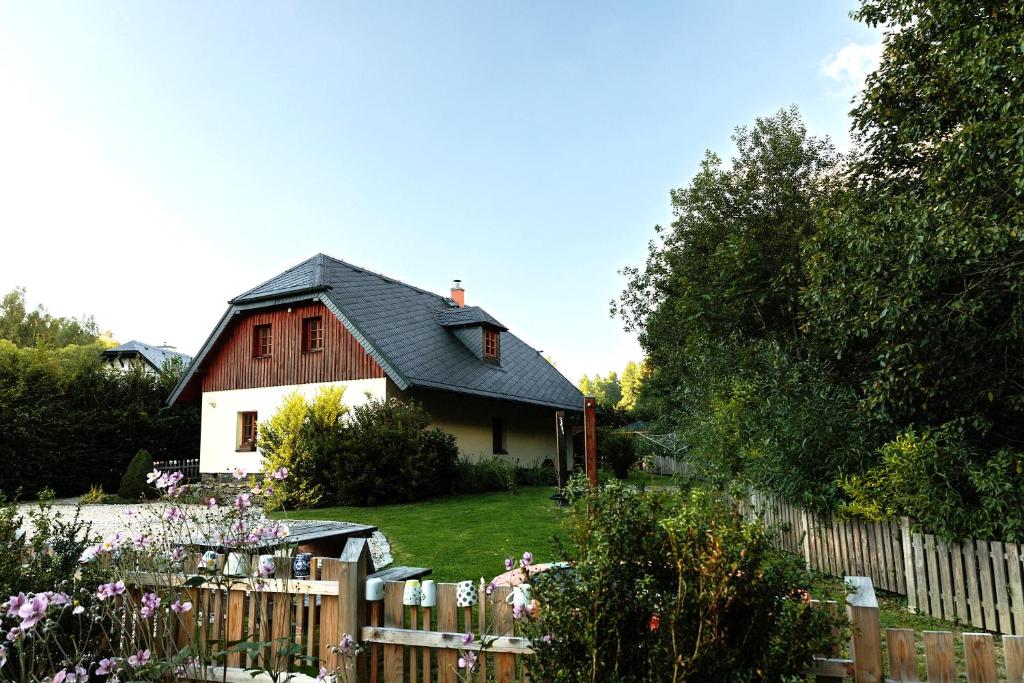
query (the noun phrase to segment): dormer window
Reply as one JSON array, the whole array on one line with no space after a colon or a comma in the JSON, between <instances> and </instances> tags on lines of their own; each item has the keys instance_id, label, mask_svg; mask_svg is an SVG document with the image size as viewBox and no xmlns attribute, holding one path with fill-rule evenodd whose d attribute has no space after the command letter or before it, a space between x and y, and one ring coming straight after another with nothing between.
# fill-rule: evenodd
<instances>
[{"instance_id":1,"label":"dormer window","mask_svg":"<svg viewBox=\"0 0 1024 683\"><path fill-rule=\"evenodd\" d=\"M499 362L500 352L499 334L498 330L484 327L483 332L483 339L484 359L495 363Z\"/></svg>"}]
</instances>

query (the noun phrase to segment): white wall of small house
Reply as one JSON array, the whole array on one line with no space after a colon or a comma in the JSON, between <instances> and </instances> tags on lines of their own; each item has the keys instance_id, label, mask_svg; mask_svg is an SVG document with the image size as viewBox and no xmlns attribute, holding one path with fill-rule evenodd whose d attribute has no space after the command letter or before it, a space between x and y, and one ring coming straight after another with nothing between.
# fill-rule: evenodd
<instances>
[{"instance_id":1,"label":"white wall of small house","mask_svg":"<svg viewBox=\"0 0 1024 683\"><path fill-rule=\"evenodd\" d=\"M285 397L297 388L307 400L312 399L321 387L334 386L344 386L343 403L349 407L363 404L372 398L382 399L386 397L386 380L382 378L303 384L204 392L202 396L200 457L200 472L205 473L226 473L239 466L249 472L259 471L262 466L262 457L259 451L239 452L238 447L241 424L241 412L257 412L257 422L266 421L279 409Z\"/></svg>"},{"instance_id":2,"label":"white wall of small house","mask_svg":"<svg viewBox=\"0 0 1024 683\"><path fill-rule=\"evenodd\" d=\"M455 436L461 457L474 461L494 457L528 466L539 465L549 458L553 463L556 458L555 409L452 392L416 389L401 391L392 383L388 381L388 396L407 400L411 398L422 404L430 415L434 426ZM496 417L501 419L504 432L504 453L496 454L493 449L493 421Z\"/></svg>"}]
</instances>

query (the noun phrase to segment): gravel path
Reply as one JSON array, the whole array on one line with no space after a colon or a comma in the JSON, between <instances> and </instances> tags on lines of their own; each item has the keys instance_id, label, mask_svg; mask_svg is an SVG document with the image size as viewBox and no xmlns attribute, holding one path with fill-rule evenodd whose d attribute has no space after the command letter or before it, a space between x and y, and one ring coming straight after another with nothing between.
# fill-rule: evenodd
<instances>
[{"instance_id":1,"label":"gravel path","mask_svg":"<svg viewBox=\"0 0 1024 683\"><path fill-rule=\"evenodd\" d=\"M171 504L163 502L149 502L145 507L149 509L144 515L132 515L133 511L137 510L142 506L124 505L109 505L101 504L80 506L80 519L92 524L92 533L98 539L105 538L119 532L138 533L157 528L160 523L153 518L162 513ZM390 545L383 533L376 531L369 540L370 552L375 568L380 569L393 562ZM76 512L78 499L73 498L56 500L50 510L51 516L60 516L67 520L72 519ZM38 507L33 502L18 505L18 511L24 519L23 526L28 537L32 536L35 530L27 512ZM205 507L196 505L181 505L182 510L192 518L204 516L209 512ZM284 520L290 524L294 520Z\"/></svg>"}]
</instances>

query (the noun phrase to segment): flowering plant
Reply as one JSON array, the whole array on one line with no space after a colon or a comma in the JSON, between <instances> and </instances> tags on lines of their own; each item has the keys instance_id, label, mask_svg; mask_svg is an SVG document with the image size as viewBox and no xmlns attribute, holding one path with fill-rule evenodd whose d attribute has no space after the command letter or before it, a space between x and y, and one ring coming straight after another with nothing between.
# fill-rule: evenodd
<instances>
[{"instance_id":1,"label":"flowering plant","mask_svg":"<svg viewBox=\"0 0 1024 683\"><path fill-rule=\"evenodd\" d=\"M249 560L243 567L250 568L259 552L289 555L289 529L284 523L266 519L261 506L276 484L289 475L280 468L263 480L236 471L239 491L220 495L185 483L182 473L151 472L146 479L161 492L160 498L128 511L130 528L90 542L77 540L81 549L75 578L62 589L12 592L0 608L0 679L49 683L84 683L92 676L105 676L112 680L154 680L177 676L205 680L234 653L255 673L265 673L276 683L294 676L292 669L316 672L316 668L288 637L278 643L228 639L224 628L217 637L210 637L211 608L196 596L219 594L242 581L248 594L257 595L266 585L268 571L241 571L239 576L225 576L219 569L223 554L209 566L207 557L216 548ZM251 623L267 623L266 601L253 600L249 631L262 631Z\"/></svg>"}]
</instances>

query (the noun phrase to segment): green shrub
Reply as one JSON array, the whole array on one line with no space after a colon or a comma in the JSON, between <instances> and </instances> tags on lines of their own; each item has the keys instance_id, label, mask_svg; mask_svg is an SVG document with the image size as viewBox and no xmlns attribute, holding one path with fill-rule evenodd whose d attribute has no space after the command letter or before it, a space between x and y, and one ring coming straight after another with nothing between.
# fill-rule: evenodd
<instances>
[{"instance_id":1,"label":"green shrub","mask_svg":"<svg viewBox=\"0 0 1024 683\"><path fill-rule=\"evenodd\" d=\"M154 469L153 459L150 453L144 449L140 449L132 459L127 469L121 479L118 494L121 498L128 500L137 500L145 496L152 491L152 487L147 483L147 474Z\"/></svg>"},{"instance_id":2,"label":"green shrub","mask_svg":"<svg viewBox=\"0 0 1024 683\"><path fill-rule=\"evenodd\" d=\"M630 470L637 461L637 457L633 435L611 430L600 430L597 439L598 456L599 462L611 468L618 479L626 479Z\"/></svg>"},{"instance_id":3,"label":"green shrub","mask_svg":"<svg viewBox=\"0 0 1024 683\"><path fill-rule=\"evenodd\" d=\"M343 505L372 505L384 503L413 501L451 493L458 459L458 450L454 436L430 427L430 416L419 404L392 399L370 401L353 409L339 429L319 431L320 437L314 441L315 458L329 482L329 490L325 492L332 503Z\"/></svg>"},{"instance_id":4,"label":"green shrub","mask_svg":"<svg viewBox=\"0 0 1024 683\"><path fill-rule=\"evenodd\" d=\"M703 492L690 494L638 491L613 482L596 491L585 489L576 497L567 526L568 541L559 551L573 569L542 574L533 580L534 594L540 607L536 620L526 620L525 631L537 650L529 665L535 679L554 682L603 681L776 681L794 675L810 663L814 653L827 651L841 639L836 633L845 621L838 613L812 607L809 598L810 578L799 559L774 549L768 529L759 522L745 522L731 507Z\"/></svg>"},{"instance_id":5,"label":"green shrub","mask_svg":"<svg viewBox=\"0 0 1024 683\"><path fill-rule=\"evenodd\" d=\"M514 462L495 457L476 460L460 459L456 466L454 485L454 493L474 493L494 491L507 491L515 494L520 486L553 486L557 484L557 475L553 467L539 466L523 467Z\"/></svg>"}]
</instances>

